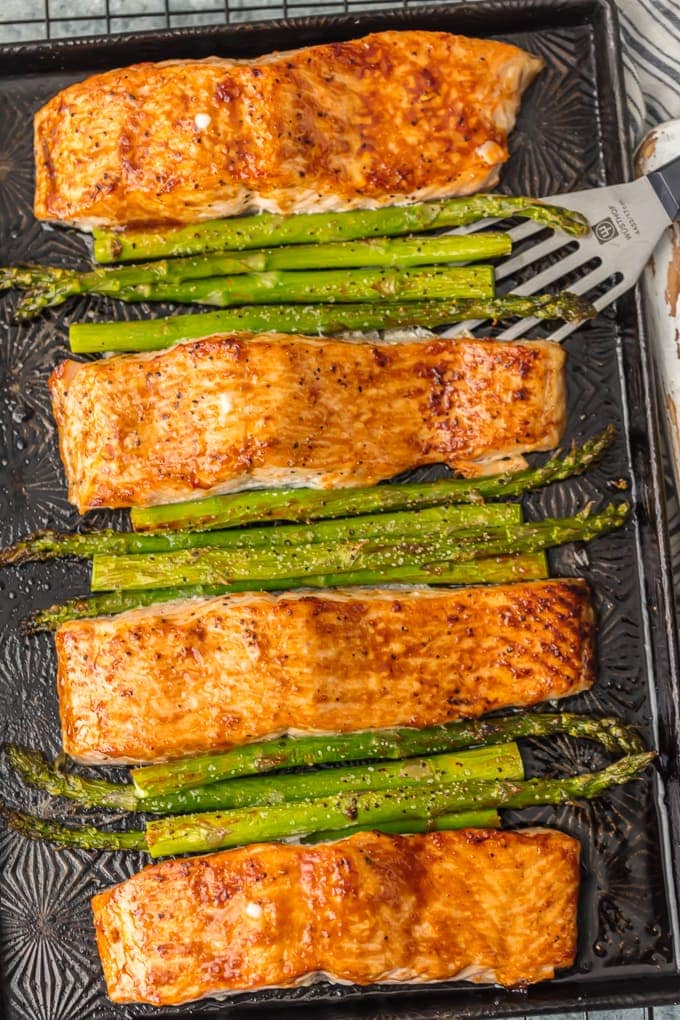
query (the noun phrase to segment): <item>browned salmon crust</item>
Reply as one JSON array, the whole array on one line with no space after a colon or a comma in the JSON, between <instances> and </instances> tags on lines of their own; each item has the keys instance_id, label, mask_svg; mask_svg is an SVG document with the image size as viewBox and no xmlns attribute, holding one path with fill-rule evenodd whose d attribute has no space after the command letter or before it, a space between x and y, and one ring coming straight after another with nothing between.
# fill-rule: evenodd
<instances>
[{"instance_id":1,"label":"browned salmon crust","mask_svg":"<svg viewBox=\"0 0 680 1020\"><path fill-rule=\"evenodd\" d=\"M509 706L525 706L578 693L595 683L593 652L594 617L587 585L582 580L554 580L472 588L349 589L319 593L252 593L148 607L109 617L68 622L57 631L58 681L64 750L79 761L147 762L218 750L288 732L303 733L346 732L399 725L422 727L480 715Z\"/></svg>"},{"instance_id":2,"label":"browned salmon crust","mask_svg":"<svg viewBox=\"0 0 680 1020\"><path fill-rule=\"evenodd\" d=\"M93 76L58 93L35 116L36 217L88 227L155 221L191 222L256 209L286 212L367 207L468 193L493 185L508 154L507 136L513 127L523 91L543 66L543 60L501 42L463 38L442 32L389 31L354 40L240 61L215 58L142 64Z\"/></svg>"},{"instance_id":3,"label":"browned salmon crust","mask_svg":"<svg viewBox=\"0 0 680 1020\"><path fill-rule=\"evenodd\" d=\"M363 833L335 843L306 846L262 844L196 858L156 864L92 899L98 947L111 1000L173 1005L220 993L296 985L315 975L365 985L380 982L428 982L455 979L515 986L551 978L557 969L573 965L576 951L580 848L577 839L548 829L514 832L469 830L409 836Z\"/></svg>"},{"instance_id":4,"label":"browned salmon crust","mask_svg":"<svg viewBox=\"0 0 680 1020\"><path fill-rule=\"evenodd\" d=\"M565 417L564 352L558 344L541 341L505 342L475 339L408 341L390 345L272 334L246 335L221 335L180 344L163 352L124 356L87 363L63 361L51 376L50 386L70 498L81 512L97 507L145 506L265 485L309 485L315 487L369 485L414 466L443 462L465 475L485 474L524 464L522 452L554 448L561 438Z\"/></svg>"}]
</instances>

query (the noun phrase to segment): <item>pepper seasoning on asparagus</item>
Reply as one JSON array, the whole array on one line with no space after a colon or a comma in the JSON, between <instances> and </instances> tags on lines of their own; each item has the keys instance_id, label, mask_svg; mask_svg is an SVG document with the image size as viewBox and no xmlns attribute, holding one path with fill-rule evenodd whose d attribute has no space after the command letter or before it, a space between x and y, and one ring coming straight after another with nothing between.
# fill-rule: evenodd
<instances>
[{"instance_id":1,"label":"pepper seasoning on asparagus","mask_svg":"<svg viewBox=\"0 0 680 1020\"><path fill-rule=\"evenodd\" d=\"M436 784L471 779L524 779L523 759L515 742L424 757L365 765L352 765L338 768L310 770L296 774L260 775L229 779L193 788L141 798L132 784L114 783L61 771L47 761L41 753L9 745L5 749L9 762L24 781L55 796L61 796L89 807L99 807L166 815L280 803L332 795L349 790L356 792L371 790L404 789L424 783Z\"/></svg>"},{"instance_id":2,"label":"pepper seasoning on asparagus","mask_svg":"<svg viewBox=\"0 0 680 1020\"><path fill-rule=\"evenodd\" d=\"M310 525L287 524L240 530L210 531L177 530L157 533L124 532L108 530L85 533L61 534L51 531L38 532L0 551L0 567L37 560L43 561L62 556L89 558L97 554L122 555L173 551L194 548L255 548L313 543L327 541L344 541L356 538L405 537L413 538L424 537L440 528L475 528L522 522L520 504L460 505L355 517L346 520L324 521Z\"/></svg>"},{"instance_id":3,"label":"pepper seasoning on asparagus","mask_svg":"<svg viewBox=\"0 0 680 1020\"><path fill-rule=\"evenodd\" d=\"M22 621L21 628L26 635L45 630L53 630L69 620L116 614L131 609L154 604L190 598L206 598L232 593L257 590L272 591L299 588L325 588L352 585L387 584L415 584L460 585L506 583L515 581L540 580L549 577L546 553L538 553L481 559L459 564L437 563L387 568L378 571L356 571L345 573L330 573L255 582L251 580L234 582L226 585L201 585L164 589L117 591L86 598L78 598L35 612Z\"/></svg>"},{"instance_id":4,"label":"pepper seasoning on asparagus","mask_svg":"<svg viewBox=\"0 0 680 1020\"><path fill-rule=\"evenodd\" d=\"M42 753L9 744L4 747L9 762L23 780L52 794L76 801L87 806L162 813L233 806L272 800L300 799L313 793L325 795L362 782L365 788L377 788L377 784L441 777L488 778L523 778L523 767L514 740L563 733L601 743L610 753L626 754L639 753L645 748L637 732L613 716L604 718L567 714L522 713L447 724L421 729L397 728L321 737L282 738L245 745L220 754L137 768L133 772L134 784L115 783L64 771L46 760ZM293 774L280 770L346 762L353 760L377 761L381 764Z\"/></svg>"},{"instance_id":5,"label":"pepper seasoning on asparagus","mask_svg":"<svg viewBox=\"0 0 680 1020\"><path fill-rule=\"evenodd\" d=\"M178 286L188 281L283 270L287 271L382 267L410 268L448 263L486 260L508 254L512 248L509 236L501 232L462 235L444 235L432 237L383 238L321 245L302 245L237 253L211 254L124 266L100 267L84 272L37 266L0 268L0 290L15 287L27 289L27 293L15 310L16 319L30 318L46 307L61 304L71 296L89 293L117 297L125 290L140 286Z\"/></svg>"},{"instance_id":6,"label":"pepper seasoning on asparagus","mask_svg":"<svg viewBox=\"0 0 680 1020\"><path fill-rule=\"evenodd\" d=\"M565 456L552 458L539 468L476 480L456 479L433 482L334 490L283 489L250 492L132 510L133 533L104 530L90 533L60 534L50 530L37 532L0 551L0 566L66 556L90 557L101 552L113 554L159 552L210 546L227 547L253 547L277 543L309 542L356 537L357 532L367 537L398 533L412 536L443 525L466 527L521 521L520 510L516 505L483 506L483 500L520 495L535 488L584 472L604 452L616 433L612 425ZM277 521L311 521L349 516L349 520L331 526L255 528L201 534L203 530ZM139 533L161 527L164 532L144 535Z\"/></svg>"},{"instance_id":7,"label":"pepper seasoning on asparagus","mask_svg":"<svg viewBox=\"0 0 680 1020\"><path fill-rule=\"evenodd\" d=\"M361 304L249 305L231 310L126 322L76 323L69 328L69 342L72 353L134 352L164 349L177 341L199 338L215 334L242 331L257 333L269 331L332 336L345 333L420 327L433 328L471 319L489 319L493 321L531 316L541 319L561 319L565 321L578 322L595 317L596 309L586 298L567 292L556 294L542 294L530 296L508 295L496 298L460 298L456 300L390 301Z\"/></svg>"},{"instance_id":8,"label":"pepper seasoning on asparagus","mask_svg":"<svg viewBox=\"0 0 680 1020\"><path fill-rule=\"evenodd\" d=\"M556 804L577 799L593 799L612 787L638 778L655 757L653 751L623 758L601 770L561 779L499 780L471 780L433 786L426 784L405 790L339 794L332 797L238 810L163 818L149 821L146 827L146 841L152 857L209 851L275 839L298 837L325 830L350 828L354 825L376 825L410 819L435 818L440 815L480 809L519 809L535 805Z\"/></svg>"},{"instance_id":9,"label":"pepper seasoning on asparagus","mask_svg":"<svg viewBox=\"0 0 680 1020\"><path fill-rule=\"evenodd\" d=\"M176 854L204 852L274 839L301 837L331 830L346 832L357 826L379 828L383 824L432 821L444 815L499 808L513 809L597 797L612 787L639 778L655 758L653 751L624 757L602 770L561 779L499 780L473 780L437 785L423 783L403 791L396 790L342 793L330 797L226 811L167 817L148 822L145 831L103 832L93 827L70 829L58 823L1 807L0 812L9 826L27 837L91 849L147 849L154 858Z\"/></svg>"},{"instance_id":10,"label":"pepper seasoning on asparagus","mask_svg":"<svg viewBox=\"0 0 680 1020\"><path fill-rule=\"evenodd\" d=\"M182 280L178 281L158 279L118 288L114 296L126 302L155 301L210 305L223 308L239 305L253 304L318 302L323 303L368 301L375 302L437 300L470 299L492 299L494 295L494 269L487 264L463 267L388 268L368 268L336 270L272 270L267 272ZM42 307L39 293L29 290L17 312L17 319L30 318Z\"/></svg>"},{"instance_id":11,"label":"pepper seasoning on asparagus","mask_svg":"<svg viewBox=\"0 0 680 1020\"><path fill-rule=\"evenodd\" d=\"M616 428L610 424L600 433L585 441L580 447L575 445L566 454L553 456L541 466L477 479L447 479L435 482L395 484L333 490L288 488L253 491L131 510L131 524L136 531L176 528L207 529L227 528L268 521L309 521L390 511L414 509L452 503L482 503L486 501L517 497L552 483L582 474L601 457L616 435Z\"/></svg>"},{"instance_id":12,"label":"pepper seasoning on asparagus","mask_svg":"<svg viewBox=\"0 0 680 1020\"><path fill-rule=\"evenodd\" d=\"M321 244L380 236L387 237L466 225L488 217L497 218L523 216L575 236L584 236L588 230L588 224L581 214L531 198L479 193L473 196L369 210L303 214L288 216L264 213L254 216L212 220L183 227L120 231L94 229L94 257L100 263L123 262L305 243Z\"/></svg>"},{"instance_id":13,"label":"pepper seasoning on asparagus","mask_svg":"<svg viewBox=\"0 0 680 1020\"><path fill-rule=\"evenodd\" d=\"M462 750L477 745L497 745L528 737L539 737L560 733L601 743L611 754L636 755L645 749L637 732L613 717L598 718L567 713L551 714L524 712L484 719L468 720L418 729L404 727L324 736L285 737L239 746L225 752L134 768L130 774L138 796L145 798L185 790L237 777L304 766L365 760L392 760Z\"/></svg>"},{"instance_id":14,"label":"pepper seasoning on asparagus","mask_svg":"<svg viewBox=\"0 0 680 1020\"><path fill-rule=\"evenodd\" d=\"M4 819L7 825L26 838L48 841L60 848L72 846L80 849L95 850L116 850L149 851L145 830L105 831L93 826L73 828L23 812L9 809L0 802L0 818ZM312 834L309 838L304 838L300 842L315 842L333 840L351 835L356 831L376 830L394 834L401 834L474 828L500 828L500 817L495 810L481 810L443 815L433 819L415 818L369 825L360 825L347 830Z\"/></svg>"},{"instance_id":15,"label":"pepper seasoning on asparagus","mask_svg":"<svg viewBox=\"0 0 680 1020\"><path fill-rule=\"evenodd\" d=\"M296 577L301 579L326 572L339 573L366 571L380 584L383 569L438 563L452 564L515 553L531 553L572 541L586 541L624 524L629 514L628 504L611 504L598 513L591 513L588 509L570 518L549 518L535 523L443 532L424 539L357 539L335 542L322 542L278 548L232 549L189 549L171 553L123 556L96 555L93 559L91 587L93 591L124 589L145 589L206 584L229 584L239 580L257 581Z\"/></svg>"}]
</instances>

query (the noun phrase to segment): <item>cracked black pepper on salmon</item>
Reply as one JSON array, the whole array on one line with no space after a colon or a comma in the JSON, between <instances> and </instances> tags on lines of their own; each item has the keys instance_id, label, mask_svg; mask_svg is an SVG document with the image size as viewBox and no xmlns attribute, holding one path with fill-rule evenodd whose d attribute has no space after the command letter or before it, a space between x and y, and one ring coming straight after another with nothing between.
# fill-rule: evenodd
<instances>
[{"instance_id":1,"label":"cracked black pepper on salmon","mask_svg":"<svg viewBox=\"0 0 680 1020\"><path fill-rule=\"evenodd\" d=\"M406 340L395 344L363 343L276 334L228 334L187 342L163 351L81 363L69 360L60 363L49 381L71 501L83 512L96 507L148 506L255 487L285 485L325 488L370 485L413 467L441 462L467 477L525 466L523 452L555 448L562 435L565 418L564 352L559 345L545 341L506 342L471 339Z\"/></svg>"},{"instance_id":2,"label":"cracked black pepper on salmon","mask_svg":"<svg viewBox=\"0 0 680 1020\"><path fill-rule=\"evenodd\" d=\"M286 213L372 207L469 193L493 186L508 155L507 137L513 126L524 90L544 65L542 59L506 43L424 31L387 31L360 38L244 60L216 58L145 63L92 76L59 92L35 115L35 217L84 227L157 222L187 223L254 210Z\"/></svg>"},{"instance_id":3,"label":"cracked black pepper on salmon","mask_svg":"<svg viewBox=\"0 0 680 1020\"><path fill-rule=\"evenodd\" d=\"M189 600L128 611L116 616L67 622L57 631L58 683L64 751L81 762L152 762L215 751L282 734L338 733L398 726L423 727L477 716L511 706L525 706L578 693L595 683L593 643L594 617L588 586L582 580L552 580L472 588L361 588L313 593L255 593Z\"/></svg>"}]
</instances>

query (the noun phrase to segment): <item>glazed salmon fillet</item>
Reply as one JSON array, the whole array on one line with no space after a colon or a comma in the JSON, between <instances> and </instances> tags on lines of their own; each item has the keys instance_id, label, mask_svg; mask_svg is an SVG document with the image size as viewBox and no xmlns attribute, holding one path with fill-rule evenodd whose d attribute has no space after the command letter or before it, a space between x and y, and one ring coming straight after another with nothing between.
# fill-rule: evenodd
<instances>
[{"instance_id":1,"label":"glazed salmon fillet","mask_svg":"<svg viewBox=\"0 0 680 1020\"><path fill-rule=\"evenodd\" d=\"M379 344L274 334L248 335L236 334L185 342L163 351L80 363L69 360L60 363L49 381L71 501L83 512L96 507L145 506L269 485L332 487L370 485L415 466L442 462L464 475L487 474L525 465L522 452L552 449L560 441L565 421L564 350L548 341L501 342L496 340L446 339Z\"/></svg>"},{"instance_id":2,"label":"glazed salmon fillet","mask_svg":"<svg viewBox=\"0 0 680 1020\"><path fill-rule=\"evenodd\" d=\"M523 92L544 64L542 60L506 43L460 37L442 32L388 31L358 39L239 61L218 58L147 63L95 75L58 93L35 116L35 217L85 227L156 222L188 223L255 209L286 213L372 207L469 193L494 185L508 153L507 137L514 125Z\"/></svg>"},{"instance_id":3,"label":"glazed salmon fillet","mask_svg":"<svg viewBox=\"0 0 680 1020\"><path fill-rule=\"evenodd\" d=\"M423 727L576 694L595 683L593 643L594 615L586 582L569 579L466 588L361 588L313 593L251 593L154 605L113 616L67 622L57 630L58 684L64 752L83 762L143 763L220 750L277 735L346 732L397 726Z\"/></svg>"},{"instance_id":4,"label":"glazed salmon fillet","mask_svg":"<svg viewBox=\"0 0 680 1020\"><path fill-rule=\"evenodd\" d=\"M463 830L407 836L361 833L337 842L308 846L260 844L186 860L173 860L153 865L92 899L98 946L110 999L117 1003L142 1002L158 1006L184 1003L212 995L270 987L290 987L318 977L364 985L380 982L430 982L457 979L516 987L551 978L557 969L572 966L576 952L580 846L575 838L556 831L535 829L520 831Z\"/></svg>"}]
</instances>

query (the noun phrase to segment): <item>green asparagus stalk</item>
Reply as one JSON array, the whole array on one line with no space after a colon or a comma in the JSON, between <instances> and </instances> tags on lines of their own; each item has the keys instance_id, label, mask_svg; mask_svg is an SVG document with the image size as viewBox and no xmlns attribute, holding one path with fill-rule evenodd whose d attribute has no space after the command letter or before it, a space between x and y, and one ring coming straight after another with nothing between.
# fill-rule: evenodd
<instances>
[{"instance_id":1,"label":"green asparagus stalk","mask_svg":"<svg viewBox=\"0 0 680 1020\"><path fill-rule=\"evenodd\" d=\"M175 284L187 281L277 270L310 270L391 266L401 268L490 259L508 254L512 247L509 235L502 233L475 234L391 239L385 238L321 245L304 245L239 253L216 254L167 260L81 272L37 266L0 269L0 290L10 286L27 288L29 292L15 310L17 319L30 318L45 307L61 304L71 296L88 293L117 297L123 289L148 284Z\"/></svg>"},{"instance_id":2,"label":"green asparagus stalk","mask_svg":"<svg viewBox=\"0 0 680 1020\"><path fill-rule=\"evenodd\" d=\"M427 300L492 299L494 295L494 269L489 264L463 267L381 268L334 270L269 271L264 273L205 278L174 283L161 281L120 288L115 297L126 302L173 302L205 305L224 308L240 305L303 303L406 302Z\"/></svg>"},{"instance_id":3,"label":"green asparagus stalk","mask_svg":"<svg viewBox=\"0 0 680 1020\"><path fill-rule=\"evenodd\" d=\"M487 217L524 216L576 236L584 236L589 224L580 214L527 197L513 197L489 194L404 206L392 206L383 209L285 216L266 213L253 216L214 220L182 227L119 231L94 229L94 257L100 263L124 262L313 242L319 244L373 237L385 237L470 224Z\"/></svg>"},{"instance_id":4,"label":"green asparagus stalk","mask_svg":"<svg viewBox=\"0 0 680 1020\"><path fill-rule=\"evenodd\" d=\"M308 521L391 511L413 509L445 504L474 503L517 497L552 483L584 473L610 446L616 434L615 428L610 424L603 431L561 456L557 455L538 467L477 479L451 479L435 482L397 484L329 490L288 488L253 491L131 510L131 524L136 531L179 528L195 530L227 528L268 521Z\"/></svg>"},{"instance_id":5,"label":"green asparagus stalk","mask_svg":"<svg viewBox=\"0 0 680 1020\"><path fill-rule=\"evenodd\" d=\"M404 790L373 791L361 793L347 792L327 797L267 806L154 819L147 823L146 836L149 852L153 858L179 854L205 852L253 843L303 836L316 832L347 829L357 825L379 825L385 822L435 818L439 815L491 808L520 809L531 806L598 797L610 788L639 778L655 757L653 751L623 758L602 770L562 779L498 780L470 780L438 785L425 784Z\"/></svg>"},{"instance_id":6,"label":"green asparagus stalk","mask_svg":"<svg viewBox=\"0 0 680 1020\"><path fill-rule=\"evenodd\" d=\"M599 513L592 513L587 509L571 518L549 518L535 523L441 532L428 538L417 539L359 538L342 542L305 544L297 546L248 549L192 549L169 553L125 556L95 555L93 559L91 587L94 591L164 588L174 586L229 584L239 580L258 581L297 577L301 579L326 572L379 571L384 569L439 563L460 563L486 557L538 551L573 541L586 541L625 524L629 511L627 503L611 504Z\"/></svg>"},{"instance_id":7,"label":"green asparagus stalk","mask_svg":"<svg viewBox=\"0 0 680 1020\"><path fill-rule=\"evenodd\" d=\"M61 848L72 847L89 850L127 850L148 851L146 836L144 830L113 831L105 831L92 826L72 828L50 819L45 819L9 808L0 801L0 816L8 826L26 838L49 842Z\"/></svg>"},{"instance_id":8,"label":"green asparagus stalk","mask_svg":"<svg viewBox=\"0 0 680 1020\"><path fill-rule=\"evenodd\" d=\"M432 819L412 819L381 823L377 825L364 824L343 829L328 830L301 837L300 844L314 844L322 842L329 842L347 838L359 832L378 831L387 834L405 835L426 833L432 831L448 831L474 828L485 829L500 829L502 820L496 810L480 810L439 816Z\"/></svg>"},{"instance_id":9,"label":"green asparagus stalk","mask_svg":"<svg viewBox=\"0 0 680 1020\"><path fill-rule=\"evenodd\" d=\"M415 834L433 831L447 831L473 828L490 829L499 829L501 825L500 815L494 810L480 810L439 816L432 819L412 819L381 823L377 825L364 824L343 829L328 830L301 837L300 842L304 844L313 844L347 838L359 832L378 831L388 834Z\"/></svg>"},{"instance_id":10,"label":"green asparagus stalk","mask_svg":"<svg viewBox=\"0 0 680 1020\"><path fill-rule=\"evenodd\" d=\"M653 751L623 758L602 770L562 779L499 780L495 781L473 780L437 785L424 784L402 791L373 791L361 793L343 793L333 796L274 805L163 818L147 822L146 833L136 830L120 833L103 832L93 827L71 829L50 820L36 818L1 806L0 812L7 824L28 838L50 841L62 846L75 846L87 849L147 849L153 858L186 853L200 853L258 842L307 836L314 833L342 832L365 827L378 828L387 823L417 824L433 821L440 816L494 808L515 809L598 797L612 787L639 779L655 757Z\"/></svg>"},{"instance_id":11,"label":"green asparagus stalk","mask_svg":"<svg viewBox=\"0 0 680 1020\"><path fill-rule=\"evenodd\" d=\"M86 558L105 553L113 555L167 552L195 548L253 548L351 540L358 536L376 538L385 536L422 537L439 528L474 528L521 522L522 514L520 504L492 504L487 506L459 505L355 517L344 520L329 520L310 525L289 524L222 531L195 531L181 530L150 534L107 530L85 533L64 534L49 530L37 532L0 551L0 567L67 556Z\"/></svg>"},{"instance_id":12,"label":"green asparagus stalk","mask_svg":"<svg viewBox=\"0 0 680 1020\"><path fill-rule=\"evenodd\" d=\"M508 295L496 298L391 302L377 302L362 304L272 305L252 305L227 311L182 315L152 320L100 323L75 323L69 329L69 343L73 353L133 352L163 349L178 341L237 331L259 332L274 331L289 333L333 335L349 332L421 327L433 328L471 319L489 319L494 321L531 316L541 319L559 319L576 322L596 316L594 306L587 299L567 292L555 295L543 294L530 296Z\"/></svg>"},{"instance_id":13,"label":"green asparagus stalk","mask_svg":"<svg viewBox=\"0 0 680 1020\"><path fill-rule=\"evenodd\" d=\"M190 598L209 598L231 593L253 590L283 590L293 588L325 588L352 585L417 584L460 585L503 583L524 580L539 580L549 577L545 552L532 554L482 559L454 565L433 563L419 567L410 566L391 568L379 571L357 571L345 574L330 574L258 582L246 581L236 582L230 585L201 585L168 589L118 591L88 598L77 598L32 614L23 621L22 629L25 634L54 630L70 620L115 614L143 606Z\"/></svg>"},{"instance_id":14,"label":"green asparagus stalk","mask_svg":"<svg viewBox=\"0 0 680 1020\"><path fill-rule=\"evenodd\" d=\"M304 766L366 760L393 760L461 750L478 745L492 746L530 737L541 737L561 733L598 742L613 754L634 755L644 751L644 746L637 732L614 717L598 718L567 713L551 714L522 712L483 719L468 720L420 729L398 728L321 736L286 737L244 745L225 752L135 768L130 774L139 797L148 798L211 784L238 777Z\"/></svg>"},{"instance_id":15,"label":"green asparagus stalk","mask_svg":"<svg viewBox=\"0 0 680 1020\"><path fill-rule=\"evenodd\" d=\"M91 826L74 829L53 821L8 808L0 802L0 816L8 826L26 838L50 842L60 848L73 847L90 850L123 850L148 851L146 833L142 830L130 830L122 832L106 831ZM415 819L371 825L355 826L348 830L321 833L305 838L301 842L309 843L346 838L356 832L374 829L393 834L402 834L474 828L500 828L500 817L496 811L486 810L444 815L432 820Z\"/></svg>"},{"instance_id":16,"label":"green asparagus stalk","mask_svg":"<svg viewBox=\"0 0 680 1020\"><path fill-rule=\"evenodd\" d=\"M57 267L37 265L26 265L24 266L0 267L0 291L16 288L26 289L41 286L46 282L52 280L57 280L67 277L70 271Z\"/></svg>"},{"instance_id":17,"label":"green asparagus stalk","mask_svg":"<svg viewBox=\"0 0 680 1020\"><path fill-rule=\"evenodd\" d=\"M4 747L5 754L11 766L26 783L42 790L53 796L66 798L88 807L97 807L129 812L142 809L137 807L139 799L132 784L115 783L99 778L85 777L61 770L56 763L50 763L42 752L7 743ZM156 802L151 797L149 803Z\"/></svg>"},{"instance_id":18,"label":"green asparagus stalk","mask_svg":"<svg viewBox=\"0 0 680 1020\"><path fill-rule=\"evenodd\" d=\"M56 796L65 797L86 806L166 815L280 803L331 795L349 790L355 792L406 788L428 783L438 784L466 779L524 779L523 759L515 742L454 753L447 753L424 758L413 758L402 761L311 770L298 774L270 775L231 779L191 789L140 798L132 784L115 783L60 771L39 752L9 745L5 749L9 762L25 782Z\"/></svg>"}]
</instances>

